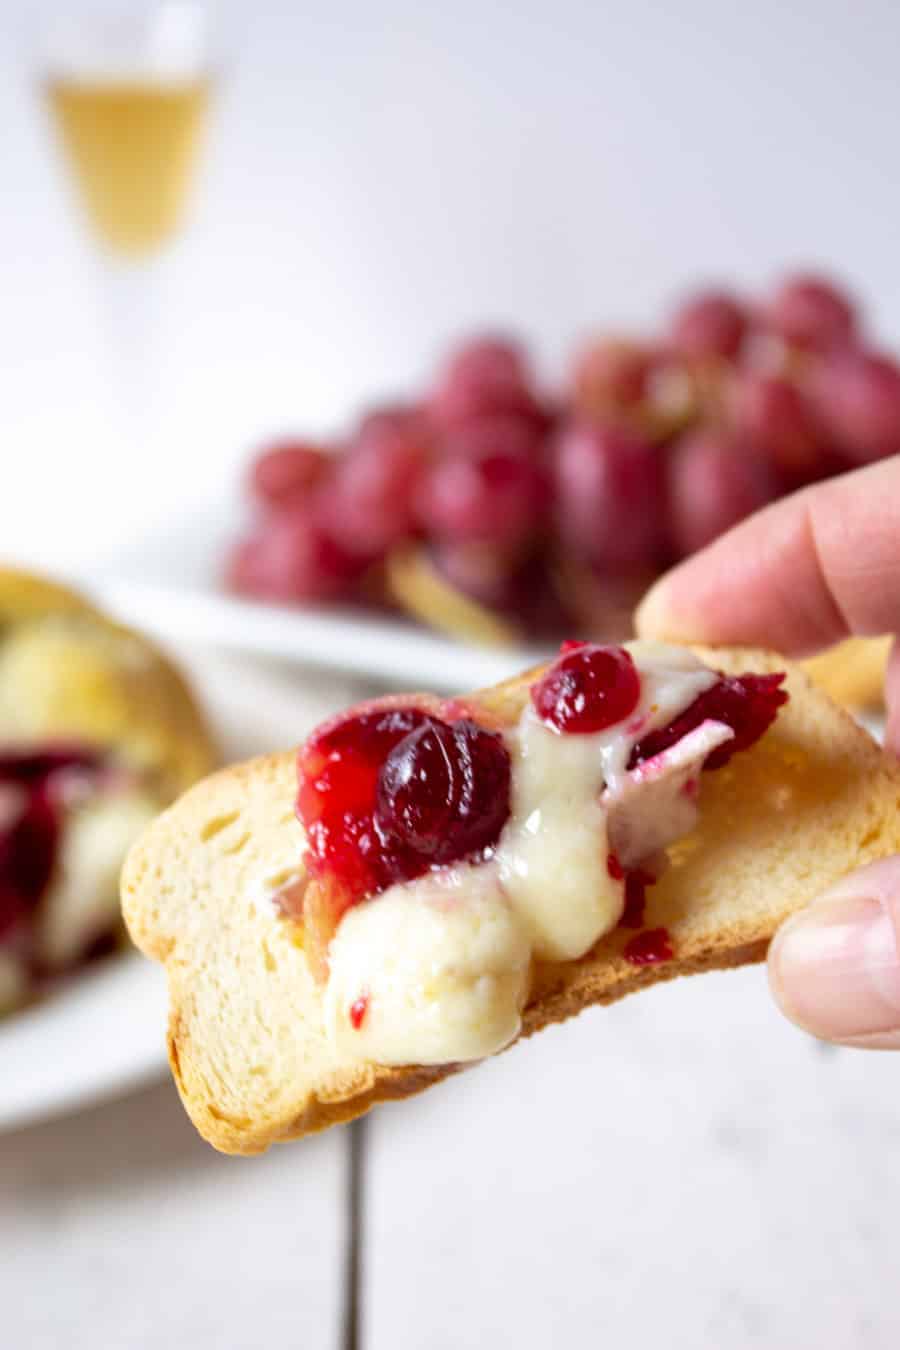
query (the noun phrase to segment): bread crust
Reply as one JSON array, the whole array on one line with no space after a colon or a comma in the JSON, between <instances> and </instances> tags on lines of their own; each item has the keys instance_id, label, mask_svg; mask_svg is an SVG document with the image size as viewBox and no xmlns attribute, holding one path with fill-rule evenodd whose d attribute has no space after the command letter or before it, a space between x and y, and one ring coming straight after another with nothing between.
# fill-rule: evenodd
<instances>
[{"instance_id":1,"label":"bread crust","mask_svg":"<svg viewBox=\"0 0 900 1350\"><path fill-rule=\"evenodd\" d=\"M295 770L292 752L233 766L196 786L154 823L129 856L123 875L123 909L132 938L146 954L166 964L170 989L169 1058L182 1100L201 1135L223 1152L250 1154L361 1115L373 1106L416 1094L467 1065L389 1067L340 1059L324 1033L321 993L304 959L298 927L281 919L256 886L261 870L271 881L297 861L302 838L293 813ZM700 824L694 834L671 848L671 868L648 893L646 926L668 928L676 955L666 963L635 968L622 955L631 932L614 930L577 961L537 965L520 1036L528 1036L593 1004L606 1004L666 979L761 961L779 924L823 889L857 866L900 849L900 770L853 720L812 685L800 668L757 650L696 648L702 659L727 673L787 670L790 701L763 740L719 771L703 776ZM472 696L487 716L516 717L536 671Z\"/></svg>"},{"instance_id":2,"label":"bread crust","mask_svg":"<svg viewBox=\"0 0 900 1350\"><path fill-rule=\"evenodd\" d=\"M892 638L884 636L871 638L850 638L805 661L802 666L813 682L826 691L835 702L847 707L864 711L876 711L884 706L884 685Z\"/></svg>"}]
</instances>

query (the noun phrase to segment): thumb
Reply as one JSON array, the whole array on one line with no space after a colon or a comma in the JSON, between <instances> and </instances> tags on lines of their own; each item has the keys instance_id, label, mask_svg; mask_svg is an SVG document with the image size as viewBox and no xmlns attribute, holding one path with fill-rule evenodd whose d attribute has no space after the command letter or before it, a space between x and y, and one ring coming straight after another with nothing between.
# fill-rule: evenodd
<instances>
[{"instance_id":1,"label":"thumb","mask_svg":"<svg viewBox=\"0 0 900 1350\"><path fill-rule=\"evenodd\" d=\"M900 855L868 866L843 879L810 906L791 918L776 935L769 952L769 975L772 991L783 1012L802 1028L823 1039L853 1046L900 1049Z\"/></svg>"}]
</instances>

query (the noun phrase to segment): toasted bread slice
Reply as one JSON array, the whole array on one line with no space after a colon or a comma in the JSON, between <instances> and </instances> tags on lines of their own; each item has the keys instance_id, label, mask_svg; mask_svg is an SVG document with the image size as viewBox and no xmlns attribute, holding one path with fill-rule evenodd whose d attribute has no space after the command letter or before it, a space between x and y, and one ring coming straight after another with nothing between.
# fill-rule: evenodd
<instances>
[{"instance_id":1,"label":"toasted bread slice","mask_svg":"<svg viewBox=\"0 0 900 1350\"><path fill-rule=\"evenodd\" d=\"M201 1134L221 1151L248 1154L362 1114L378 1102L410 1096L446 1076L460 1066L390 1068L341 1058L324 1031L321 993L302 949L302 928L277 916L271 891L296 871L302 838L294 813L295 761L290 752L231 767L195 787L156 821L131 853L123 875L123 907L130 932L141 950L167 966L171 1003L168 1043L171 1066L186 1107ZM761 742L720 771L704 775L699 829L669 851L673 866L649 892L646 927L667 926L676 956L664 964L635 967L622 957L628 933L613 931L580 960L539 966L524 1016L523 1036L595 1003L608 1003L662 979L761 960L779 923L835 880L863 863L900 849L900 770L856 723L810 683L799 668L787 666L790 701ZM708 663L730 673L786 669L782 659L758 651L697 649ZM475 696L485 710L518 715L535 671Z\"/></svg>"},{"instance_id":2,"label":"toasted bread slice","mask_svg":"<svg viewBox=\"0 0 900 1350\"><path fill-rule=\"evenodd\" d=\"M837 702L844 706L864 711L874 711L883 706L885 677L892 640L890 636L871 638L850 638L805 661L803 665L807 674Z\"/></svg>"}]
</instances>

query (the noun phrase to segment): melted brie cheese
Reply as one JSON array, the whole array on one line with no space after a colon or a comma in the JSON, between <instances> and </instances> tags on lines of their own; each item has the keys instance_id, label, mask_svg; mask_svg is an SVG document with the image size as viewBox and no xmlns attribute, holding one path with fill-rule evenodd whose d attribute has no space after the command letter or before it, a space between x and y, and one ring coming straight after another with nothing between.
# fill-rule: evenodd
<instances>
[{"instance_id":1,"label":"melted brie cheese","mask_svg":"<svg viewBox=\"0 0 900 1350\"><path fill-rule=\"evenodd\" d=\"M99 793L65 814L56 868L37 915L35 947L40 962L51 969L65 966L78 958L91 941L117 924L119 913L118 880L122 862L131 844L157 814L157 805L145 794L134 788Z\"/></svg>"},{"instance_id":2,"label":"melted brie cheese","mask_svg":"<svg viewBox=\"0 0 900 1350\"><path fill-rule=\"evenodd\" d=\"M430 874L353 907L342 919L329 951L330 975L326 991L326 1023L341 1052L391 1065L444 1063L480 1059L501 1049L516 1037L527 992L530 960L529 942L498 885L495 868L462 866Z\"/></svg>"},{"instance_id":3,"label":"melted brie cheese","mask_svg":"<svg viewBox=\"0 0 900 1350\"><path fill-rule=\"evenodd\" d=\"M506 737L512 760L511 814L498 842L495 858L501 882L539 960L563 960L577 958L618 921L624 905L624 883L612 879L607 864L608 854L606 812L600 800L605 780L602 749L596 736L561 735L542 723L529 702L515 731Z\"/></svg>"}]
</instances>

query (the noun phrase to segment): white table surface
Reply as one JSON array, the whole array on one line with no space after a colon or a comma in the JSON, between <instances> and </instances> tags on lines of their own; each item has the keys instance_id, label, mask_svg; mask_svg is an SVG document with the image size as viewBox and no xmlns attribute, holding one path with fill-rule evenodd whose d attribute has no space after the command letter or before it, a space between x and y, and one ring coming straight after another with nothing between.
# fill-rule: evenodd
<instances>
[{"instance_id":1,"label":"white table surface","mask_svg":"<svg viewBox=\"0 0 900 1350\"><path fill-rule=\"evenodd\" d=\"M387 1107L371 1122L364 1297L368 1346L376 1350L477 1350L489 1346L613 1346L626 1350L753 1350L894 1350L900 1342L900 1064L895 1057L826 1049L785 1025L768 1001L761 970L746 970L665 985L608 1009L595 1009L402 1107Z\"/></svg>"},{"instance_id":2,"label":"white table surface","mask_svg":"<svg viewBox=\"0 0 900 1350\"><path fill-rule=\"evenodd\" d=\"M95 1350L238 1348L306 1346L331 1350L339 1344L345 1153L339 1135L324 1136L303 1146L251 1161L224 1158L200 1142L183 1113L173 1088L166 1083L106 1107L0 1139L0 1342L6 1350L56 1350L60 1345Z\"/></svg>"},{"instance_id":3,"label":"white table surface","mask_svg":"<svg viewBox=\"0 0 900 1350\"><path fill-rule=\"evenodd\" d=\"M382 1108L367 1123L363 1196L362 1346L367 1350L452 1350L613 1344L626 1350L753 1350L894 1350L900 1337L897 1273L900 1244L900 1098L895 1057L822 1049L785 1025L767 1002L761 971L746 971L667 986L557 1029L410 1102ZM249 1350L264 1346L342 1347L349 1131L338 1130L250 1161L221 1158L197 1139L168 1083L118 1103L0 1138L0 1344L12 1350L48 1350L61 1344L103 1350L163 1345L194 1350Z\"/></svg>"}]
</instances>

